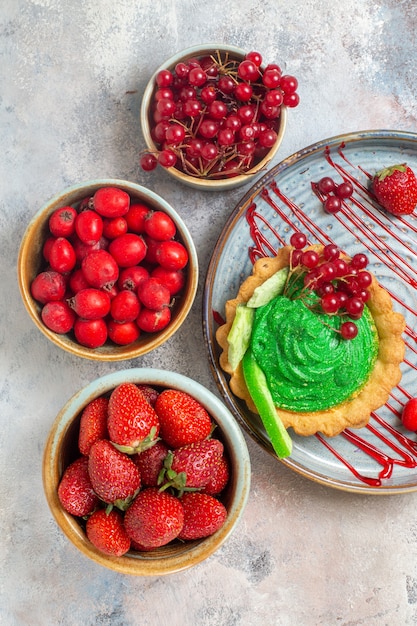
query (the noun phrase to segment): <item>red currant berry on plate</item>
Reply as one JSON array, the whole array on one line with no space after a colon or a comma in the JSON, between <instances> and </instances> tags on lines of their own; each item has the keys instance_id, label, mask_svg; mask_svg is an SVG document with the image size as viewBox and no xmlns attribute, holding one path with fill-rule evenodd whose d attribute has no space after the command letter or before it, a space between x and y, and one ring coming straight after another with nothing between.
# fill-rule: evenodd
<instances>
[{"instance_id":1,"label":"red currant berry on plate","mask_svg":"<svg viewBox=\"0 0 417 626\"><path fill-rule=\"evenodd\" d=\"M314 268L318 265L319 261L319 257L318 253L314 250L307 250L302 254L301 261L302 265L307 268L310 269Z\"/></svg>"},{"instance_id":2,"label":"red currant berry on plate","mask_svg":"<svg viewBox=\"0 0 417 626\"><path fill-rule=\"evenodd\" d=\"M417 398L412 398L407 401L404 407L401 416L401 420L403 425L407 430L415 432L417 431Z\"/></svg>"},{"instance_id":3,"label":"red currant berry on plate","mask_svg":"<svg viewBox=\"0 0 417 626\"><path fill-rule=\"evenodd\" d=\"M335 183L331 177L325 176L327 177L323 177L318 181L317 186L318 190L322 193L326 195L333 192L336 188L336 184Z\"/></svg>"},{"instance_id":4,"label":"red currant berry on plate","mask_svg":"<svg viewBox=\"0 0 417 626\"><path fill-rule=\"evenodd\" d=\"M300 249L304 248L307 243L307 238L305 234L297 231L292 234L290 238L290 244L296 249Z\"/></svg>"},{"instance_id":5,"label":"red currant berry on plate","mask_svg":"<svg viewBox=\"0 0 417 626\"><path fill-rule=\"evenodd\" d=\"M358 332L358 329L355 323L347 321L348 322L343 322L340 328L340 332L343 339L349 340L353 339L357 336Z\"/></svg>"},{"instance_id":6,"label":"red currant berry on plate","mask_svg":"<svg viewBox=\"0 0 417 626\"><path fill-rule=\"evenodd\" d=\"M356 319L361 316L363 311L364 305L362 299L356 296L353 296L347 300L345 304L345 309L348 314Z\"/></svg>"},{"instance_id":7,"label":"red currant berry on plate","mask_svg":"<svg viewBox=\"0 0 417 626\"><path fill-rule=\"evenodd\" d=\"M324 312L328 314L335 314L339 310L339 306L340 302L337 294L333 293L329 293L324 295L321 299L321 306Z\"/></svg>"},{"instance_id":8,"label":"red currant berry on plate","mask_svg":"<svg viewBox=\"0 0 417 626\"><path fill-rule=\"evenodd\" d=\"M345 181L336 187L335 192L336 195L341 199L347 199L351 197L353 193L353 186L349 181Z\"/></svg>"},{"instance_id":9,"label":"red currant berry on plate","mask_svg":"<svg viewBox=\"0 0 417 626\"><path fill-rule=\"evenodd\" d=\"M332 214L336 213L337 212L342 208L342 204L340 198L332 195L328 197L327 197L323 204L324 209L327 213Z\"/></svg>"},{"instance_id":10,"label":"red currant berry on plate","mask_svg":"<svg viewBox=\"0 0 417 626\"><path fill-rule=\"evenodd\" d=\"M368 257L363 253L356 253L352 258L350 263L352 268L359 270L364 269L368 264Z\"/></svg>"},{"instance_id":11,"label":"red currant berry on plate","mask_svg":"<svg viewBox=\"0 0 417 626\"><path fill-rule=\"evenodd\" d=\"M323 255L325 259L329 261L333 261L338 258L339 258L340 252L338 247L334 244L328 244L324 246L323 251Z\"/></svg>"}]
</instances>

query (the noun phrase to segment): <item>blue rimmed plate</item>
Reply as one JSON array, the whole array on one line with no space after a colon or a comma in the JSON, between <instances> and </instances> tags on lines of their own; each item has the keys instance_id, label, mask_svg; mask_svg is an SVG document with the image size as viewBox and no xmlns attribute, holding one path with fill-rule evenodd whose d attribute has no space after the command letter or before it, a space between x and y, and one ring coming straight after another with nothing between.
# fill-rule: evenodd
<instances>
[{"instance_id":1,"label":"blue rimmed plate","mask_svg":"<svg viewBox=\"0 0 417 626\"><path fill-rule=\"evenodd\" d=\"M368 426L359 430L345 431L336 437L328 438L321 436L301 437L291 433L294 443L292 456L281 462L304 476L322 484L348 491L370 494L393 494L417 490L417 438L403 429L399 417L407 399L416 394L415 387L417 364L417 220L415 214L399 218L391 216L380 208L369 190L369 182L374 173L385 166L406 161L417 174L417 134L385 130L375 130L337 136L312 145L292 155L273 168L248 191L232 212L215 247L206 277L203 307L204 333L212 369L217 385L225 400L243 427L270 455L274 453L259 417L248 410L245 404L232 393L229 387L229 377L219 366L220 350L215 337L218 325L222 323L226 301L235 297L241 283L251 273L253 261L262 256L272 256L279 247L289 242L290 235L296 230L305 231L311 243L335 243L350 255L365 251L369 260L369 268L392 296L395 309L404 315L407 326L404 335L406 355L402 368L403 376L399 386L394 389L387 404L372 415ZM352 198L344 202L343 209L334 215L326 214L312 184L324 176L330 176L337 182L350 179L355 189Z\"/></svg>"}]
</instances>

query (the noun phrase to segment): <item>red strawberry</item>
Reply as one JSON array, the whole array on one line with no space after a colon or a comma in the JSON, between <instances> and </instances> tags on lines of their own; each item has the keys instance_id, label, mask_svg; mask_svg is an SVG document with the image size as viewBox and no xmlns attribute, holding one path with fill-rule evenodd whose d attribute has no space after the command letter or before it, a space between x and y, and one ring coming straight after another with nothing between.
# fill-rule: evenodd
<instances>
[{"instance_id":1,"label":"red strawberry","mask_svg":"<svg viewBox=\"0 0 417 626\"><path fill-rule=\"evenodd\" d=\"M209 482L212 475L216 472L222 456L224 448L222 443L219 440L213 439L206 440L183 446L169 453L164 462L165 472L160 481L165 489L172 486L181 492L185 489L198 489L202 488Z\"/></svg>"},{"instance_id":2,"label":"red strawberry","mask_svg":"<svg viewBox=\"0 0 417 626\"><path fill-rule=\"evenodd\" d=\"M94 442L108 437L107 426L107 421L108 397L101 396L91 401L83 410L80 421L79 436L78 444L80 452L84 455L88 455L91 447Z\"/></svg>"},{"instance_id":3,"label":"red strawberry","mask_svg":"<svg viewBox=\"0 0 417 626\"><path fill-rule=\"evenodd\" d=\"M164 460L168 454L169 450L163 441L159 440L155 445L132 457L132 459L138 467L141 478L141 482L143 486L158 486L158 478L163 467Z\"/></svg>"},{"instance_id":4,"label":"red strawberry","mask_svg":"<svg viewBox=\"0 0 417 626\"><path fill-rule=\"evenodd\" d=\"M99 550L107 555L116 556L121 556L128 552L130 548L130 540L125 530L122 516L115 508L108 513L103 509L99 509L93 513L86 523L86 534L91 543Z\"/></svg>"},{"instance_id":5,"label":"red strawberry","mask_svg":"<svg viewBox=\"0 0 417 626\"><path fill-rule=\"evenodd\" d=\"M127 382L121 384L113 390L110 397L108 411L108 420L107 425L110 439L118 449L129 454L141 451L154 444L159 432L159 422L157 414L144 395L134 383Z\"/></svg>"},{"instance_id":6,"label":"red strawberry","mask_svg":"<svg viewBox=\"0 0 417 626\"><path fill-rule=\"evenodd\" d=\"M175 448L202 440L209 436L212 428L212 424L210 416L202 405L187 393L172 389L166 389L160 393L155 403L155 407L160 423L160 431L162 439L170 446Z\"/></svg>"},{"instance_id":7,"label":"red strawberry","mask_svg":"<svg viewBox=\"0 0 417 626\"><path fill-rule=\"evenodd\" d=\"M160 492L157 488L149 487L140 492L126 512L124 522L127 534L136 546L140 546L145 550L159 547L165 545L177 537L182 528L184 518L182 505L178 498L167 492Z\"/></svg>"},{"instance_id":8,"label":"red strawberry","mask_svg":"<svg viewBox=\"0 0 417 626\"><path fill-rule=\"evenodd\" d=\"M159 393L155 388L145 384L138 384L137 386L144 395L148 401L151 405L152 406L154 406L157 398L159 395Z\"/></svg>"},{"instance_id":9,"label":"red strawberry","mask_svg":"<svg viewBox=\"0 0 417 626\"><path fill-rule=\"evenodd\" d=\"M225 488L228 483L230 476L230 471L228 459L224 456L222 456L215 472L211 476L209 481L202 490L202 492L212 495L218 494Z\"/></svg>"},{"instance_id":10,"label":"red strawberry","mask_svg":"<svg viewBox=\"0 0 417 626\"><path fill-rule=\"evenodd\" d=\"M123 510L128 506L137 493L140 487L140 475L137 467L130 457L116 449L110 441L106 440L100 440L92 445L88 461L88 470L92 485L99 498L105 502L114 505Z\"/></svg>"},{"instance_id":11,"label":"red strawberry","mask_svg":"<svg viewBox=\"0 0 417 626\"><path fill-rule=\"evenodd\" d=\"M190 540L206 537L211 535L222 527L227 517L227 511L224 505L218 500L211 495L198 492L190 492L184 494L180 499L183 506L184 514L184 522L183 527L178 536L179 539Z\"/></svg>"},{"instance_id":12,"label":"red strawberry","mask_svg":"<svg viewBox=\"0 0 417 626\"><path fill-rule=\"evenodd\" d=\"M372 181L373 191L380 204L389 212L397 216L411 214L414 210L417 204L417 180L415 174L408 165L404 163L385 168L376 173Z\"/></svg>"},{"instance_id":13,"label":"red strawberry","mask_svg":"<svg viewBox=\"0 0 417 626\"><path fill-rule=\"evenodd\" d=\"M83 456L76 460L67 467L61 479L58 489L58 496L62 506L68 512L73 515L81 517L88 515L93 511L98 504L99 500L93 488L88 471L88 458Z\"/></svg>"}]
</instances>

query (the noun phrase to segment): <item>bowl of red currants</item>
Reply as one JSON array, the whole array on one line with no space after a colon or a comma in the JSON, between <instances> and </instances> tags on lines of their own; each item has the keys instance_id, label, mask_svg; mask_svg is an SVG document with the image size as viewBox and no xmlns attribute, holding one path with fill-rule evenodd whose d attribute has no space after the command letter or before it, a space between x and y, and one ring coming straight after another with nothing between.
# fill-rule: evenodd
<instances>
[{"instance_id":1,"label":"bowl of red currants","mask_svg":"<svg viewBox=\"0 0 417 626\"><path fill-rule=\"evenodd\" d=\"M198 282L198 260L193 241L186 225L170 204L150 190L134 183L113 179L80 183L61 192L44 205L32 219L22 239L18 260L18 282L23 302L32 320L41 332L57 346L77 356L100 361L115 361L136 358L158 347L174 334L184 321L194 301Z\"/></svg>"},{"instance_id":2,"label":"bowl of red currants","mask_svg":"<svg viewBox=\"0 0 417 626\"><path fill-rule=\"evenodd\" d=\"M245 51L233 46L211 44L191 47L170 58L155 71L144 92L141 109L141 125L147 148L140 157L140 167L149 172L160 166L178 181L193 187L205 190L226 190L249 183L255 176L264 172L280 147L286 128L287 110L299 105L298 80L294 76L284 73L278 64L264 64L260 53Z\"/></svg>"},{"instance_id":3,"label":"bowl of red currants","mask_svg":"<svg viewBox=\"0 0 417 626\"><path fill-rule=\"evenodd\" d=\"M43 485L49 508L61 531L82 554L97 563L119 573L143 576L171 574L196 565L213 554L229 537L242 517L250 490L250 458L242 432L229 410L211 391L188 377L169 371L144 368L135 368L111 373L90 383L71 398L57 415L46 442L43 458Z\"/></svg>"}]
</instances>

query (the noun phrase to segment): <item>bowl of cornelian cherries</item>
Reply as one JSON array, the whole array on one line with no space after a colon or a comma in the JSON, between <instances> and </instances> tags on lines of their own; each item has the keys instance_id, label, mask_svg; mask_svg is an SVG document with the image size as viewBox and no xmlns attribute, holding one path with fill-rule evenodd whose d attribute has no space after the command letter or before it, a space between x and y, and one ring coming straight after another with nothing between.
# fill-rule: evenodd
<instances>
[{"instance_id":1,"label":"bowl of cornelian cherries","mask_svg":"<svg viewBox=\"0 0 417 626\"><path fill-rule=\"evenodd\" d=\"M198 259L192 238L186 225L171 205L154 192L138 184L116 179L102 179L78 184L56 195L35 214L28 226L21 242L18 260L18 281L23 302L32 320L41 332L57 346L77 356L100 361L117 361L139 357L159 346L172 336L184 321L194 301L198 282Z\"/></svg>"},{"instance_id":2,"label":"bowl of cornelian cherries","mask_svg":"<svg viewBox=\"0 0 417 626\"><path fill-rule=\"evenodd\" d=\"M143 170L150 172L159 166L166 170L177 181L199 189L216 191L225 190L247 184L257 175L263 173L279 149L285 132L288 110L299 105L298 81L293 75L285 73L277 63L266 63L258 51L246 51L234 46L209 44L189 48L171 57L155 71L144 92L141 108L141 125L147 148L140 157L140 164Z\"/></svg>"},{"instance_id":3,"label":"bowl of cornelian cherries","mask_svg":"<svg viewBox=\"0 0 417 626\"><path fill-rule=\"evenodd\" d=\"M225 405L208 389L186 376L165 370L138 368L115 372L93 381L73 396L57 415L46 442L43 459L43 485L49 507L60 529L79 551L97 563L120 573L145 576L170 574L198 564L219 549L234 530L244 511L250 488L250 460L245 440L237 423Z\"/></svg>"}]
</instances>

